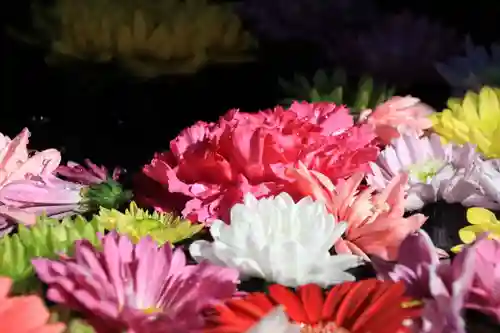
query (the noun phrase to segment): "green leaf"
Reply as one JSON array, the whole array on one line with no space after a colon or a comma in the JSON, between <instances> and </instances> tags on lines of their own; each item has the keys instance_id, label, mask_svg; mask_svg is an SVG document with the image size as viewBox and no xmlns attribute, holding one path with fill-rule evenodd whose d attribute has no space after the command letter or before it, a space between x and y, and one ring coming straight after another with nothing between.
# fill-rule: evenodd
<instances>
[{"instance_id":1,"label":"green leaf","mask_svg":"<svg viewBox=\"0 0 500 333\"><path fill-rule=\"evenodd\" d=\"M351 109L351 114L356 114L360 111L369 108L374 108L381 103L393 96L395 88L388 88L383 84L376 84L372 78L366 76L360 79L355 86L349 82L345 71L341 69L337 69L329 76L327 71L323 70L317 70L310 81L305 77L298 74L294 74L294 79L291 83L281 79L278 81L287 98L282 101L287 104L294 100L306 100L309 102L317 102L319 101L332 102L336 104L344 104Z\"/></svg>"},{"instance_id":2,"label":"green leaf","mask_svg":"<svg viewBox=\"0 0 500 333\"><path fill-rule=\"evenodd\" d=\"M338 104L342 104L343 102L343 92L344 88L341 86L337 86L330 94L330 100L335 103Z\"/></svg>"},{"instance_id":3,"label":"green leaf","mask_svg":"<svg viewBox=\"0 0 500 333\"><path fill-rule=\"evenodd\" d=\"M331 88L331 84L328 76L326 72L322 70L318 70L315 74L313 78L313 84L315 89L322 93L329 92L327 91Z\"/></svg>"},{"instance_id":4,"label":"green leaf","mask_svg":"<svg viewBox=\"0 0 500 333\"><path fill-rule=\"evenodd\" d=\"M373 93L373 81L372 79L368 77L363 77L360 81L356 97L354 103L353 108L356 110L361 110L366 109L369 107L371 98Z\"/></svg>"}]
</instances>

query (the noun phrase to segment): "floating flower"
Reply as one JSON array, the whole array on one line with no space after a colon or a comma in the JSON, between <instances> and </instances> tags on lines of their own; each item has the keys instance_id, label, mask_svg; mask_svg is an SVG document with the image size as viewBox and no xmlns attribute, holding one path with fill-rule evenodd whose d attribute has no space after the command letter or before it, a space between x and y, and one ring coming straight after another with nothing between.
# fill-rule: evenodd
<instances>
[{"instance_id":1,"label":"floating flower","mask_svg":"<svg viewBox=\"0 0 500 333\"><path fill-rule=\"evenodd\" d=\"M484 192L496 202L500 202L500 159L491 159L489 160L477 159L472 167L472 169L477 177L479 186L484 190ZM495 209L497 207L489 207L483 206L483 207Z\"/></svg>"},{"instance_id":2,"label":"floating flower","mask_svg":"<svg viewBox=\"0 0 500 333\"><path fill-rule=\"evenodd\" d=\"M424 17L416 17L408 11L396 14L390 14L379 19L376 24L355 35L351 33L345 35L342 44L333 45L329 48L331 57L341 63L345 64L351 74L369 74L386 82L392 82L399 87L406 86L416 82L421 83L434 82L438 75L435 70L434 64L459 51L460 43L454 31Z\"/></svg>"},{"instance_id":3,"label":"floating flower","mask_svg":"<svg viewBox=\"0 0 500 333\"><path fill-rule=\"evenodd\" d=\"M323 291L318 285L310 284L298 287L295 292L281 285L271 285L268 289L268 294L262 293L252 293L241 299L231 299L224 304L215 306L215 313L209 320L209 324L205 331L207 333L241 333L245 332L278 305L283 307L291 322L300 324L303 333L327 332L340 333L388 333L409 333L412 320L417 319L420 313L420 308L414 307L402 306L412 300L404 295L404 285L400 283L387 282L370 279L357 282L347 282L336 286L328 291Z\"/></svg>"},{"instance_id":4,"label":"floating flower","mask_svg":"<svg viewBox=\"0 0 500 333\"><path fill-rule=\"evenodd\" d=\"M117 333L128 328L141 327L141 332L148 331L146 327L155 323L157 319L168 323L165 331L187 332L198 329L205 324L200 312L210 302L231 297L235 291L239 273L233 269L214 266L206 263L194 266L187 265L185 256L181 249L173 251L168 244L160 247L149 238L143 238L137 245L133 244L127 236L120 236L113 232L103 237L101 251L87 241L76 241L74 258L62 258L58 260L40 259L33 260L33 264L40 279L49 286L47 297L55 302L84 313L89 323L93 325L97 332Z\"/></svg>"},{"instance_id":5,"label":"floating flower","mask_svg":"<svg viewBox=\"0 0 500 333\"><path fill-rule=\"evenodd\" d=\"M407 294L418 299L426 297L430 297L429 284L429 271L436 268L440 261L438 253L431 239L426 232L421 229L416 232L408 235L401 244L397 256L394 261L387 261L375 256L372 257L372 263L380 279L388 281L402 281L405 283Z\"/></svg>"},{"instance_id":6,"label":"floating flower","mask_svg":"<svg viewBox=\"0 0 500 333\"><path fill-rule=\"evenodd\" d=\"M421 103L419 99L410 96L402 97L396 96L377 106L374 111L370 109L363 111L360 115L359 121L373 125L378 138L385 144L389 144L394 139L400 137L400 135L410 132L421 136L424 130L432 127L432 121L427 117L435 112L431 107L425 104Z\"/></svg>"},{"instance_id":7,"label":"floating flower","mask_svg":"<svg viewBox=\"0 0 500 333\"><path fill-rule=\"evenodd\" d=\"M224 221L215 220L209 230L214 239L213 243L201 240L193 243L190 248L191 255L198 261L208 260L216 264L237 268L245 277L255 277L293 287L309 283L315 283L325 286L336 284L348 280L354 280L354 276L344 271L362 264L361 258L350 254L330 255L329 250L345 231L346 224L337 222L333 216L327 212L323 203L314 201L307 197L296 203L286 192L274 197L257 200L252 194L246 194L243 204L236 204L231 210L231 225L226 225Z\"/></svg>"},{"instance_id":8,"label":"floating flower","mask_svg":"<svg viewBox=\"0 0 500 333\"><path fill-rule=\"evenodd\" d=\"M465 251L472 251L475 255L475 271L473 282L466 299L465 308L477 310L492 317L500 324L500 264L498 260L500 253L500 241L497 239L490 239L483 237Z\"/></svg>"},{"instance_id":9,"label":"floating flower","mask_svg":"<svg viewBox=\"0 0 500 333\"><path fill-rule=\"evenodd\" d=\"M406 211L421 209L425 204L443 200L448 203L460 203L465 206L478 206L497 209L500 205L491 194L490 190L480 185L486 176L476 170L476 165L482 161L472 145L459 146L452 144L442 144L439 136L433 134L428 137L419 137L415 134L406 134L395 140L381 152L376 163L371 163L372 173L367 175L368 183L378 189L383 189L399 172L409 172L409 180L407 188Z\"/></svg>"},{"instance_id":10,"label":"floating flower","mask_svg":"<svg viewBox=\"0 0 500 333\"><path fill-rule=\"evenodd\" d=\"M84 212L97 202L104 204L109 202L110 198L123 197L123 191L117 191L118 185L113 185L113 191L108 191L103 194L102 188L110 187L109 182L97 185L87 186L70 182L57 178L54 174L58 168L61 160L61 153L54 149L50 149L35 153L30 156L27 146L30 133L26 128L17 137L12 140L0 134L0 225L8 226L11 221L30 225L36 222L36 217L42 214L57 218Z\"/></svg>"},{"instance_id":11,"label":"floating flower","mask_svg":"<svg viewBox=\"0 0 500 333\"><path fill-rule=\"evenodd\" d=\"M123 213L114 209L110 210L105 208L101 208L99 214L93 217L99 224L108 230L115 230L121 234L127 234L135 243L144 237L149 236L159 244L163 244L167 243L174 244L191 237L203 228L203 224L195 224L188 220L182 219L171 214L155 212L151 214L147 211L139 208L135 202L132 202L127 210Z\"/></svg>"},{"instance_id":12,"label":"floating flower","mask_svg":"<svg viewBox=\"0 0 500 333\"><path fill-rule=\"evenodd\" d=\"M343 31L357 31L374 21L380 15L377 7L373 2L365 0L336 1L310 0L297 0L292 3L282 0L274 1L252 0L245 0L238 4L237 8L240 15L256 32L267 40L278 42L304 42L318 46L330 43ZM309 18L304 21L304 17Z\"/></svg>"},{"instance_id":13,"label":"floating flower","mask_svg":"<svg viewBox=\"0 0 500 333\"><path fill-rule=\"evenodd\" d=\"M475 257L473 253L461 253L454 258L452 263L446 262L441 264L433 269L429 270L429 284L430 298L424 300L425 303L422 315L422 333L466 333L465 322L463 315L467 295L471 287L474 271L474 263Z\"/></svg>"},{"instance_id":14,"label":"floating flower","mask_svg":"<svg viewBox=\"0 0 500 333\"><path fill-rule=\"evenodd\" d=\"M464 54L453 57L443 62L436 64L436 69L454 90L455 95L462 94L469 90L478 91L484 86L500 87L500 44L496 43L491 45L490 50L482 46L474 45L471 38L468 36L465 43L465 50Z\"/></svg>"},{"instance_id":15,"label":"floating flower","mask_svg":"<svg viewBox=\"0 0 500 333\"><path fill-rule=\"evenodd\" d=\"M66 166L60 166L54 171L59 175L64 177L72 182L79 183L84 185L88 185L99 184L106 181L110 178L117 181L122 171L120 168L115 168L111 176L109 174L107 168L103 166L99 166L93 163L88 159L83 162L85 162L87 168L75 162L68 162Z\"/></svg>"},{"instance_id":16,"label":"floating flower","mask_svg":"<svg viewBox=\"0 0 500 333\"><path fill-rule=\"evenodd\" d=\"M150 78L171 74L191 74L210 64L222 62L239 62L248 60L247 50L252 49L255 43L249 34L242 29L242 24L230 4L212 2L204 0L166 0L135 3L124 6L121 2L111 1L101 2L97 4L91 1L74 1L58 0L48 5L33 5L33 20L38 23L37 38L48 42L47 46L50 51L47 57L48 64L63 64L76 61L103 63L113 63L142 78Z\"/></svg>"},{"instance_id":17,"label":"floating flower","mask_svg":"<svg viewBox=\"0 0 500 333\"><path fill-rule=\"evenodd\" d=\"M385 189L380 193L374 194L375 190L371 188L359 189L364 178L364 174L360 173L354 175L335 187L326 176L318 172L308 170L305 166L299 163L298 168L288 169L289 176L295 179L297 189L304 195L308 195L325 203L328 211L334 215L338 221L346 221L347 229L343 237L336 242L335 249L338 253L352 253L363 257L369 260L367 255L372 254L391 260L397 255L400 244L407 235L419 229L427 218L421 214L415 214L409 217L404 218L405 193L404 189L409 177L405 174L396 175Z\"/></svg>"},{"instance_id":18,"label":"floating flower","mask_svg":"<svg viewBox=\"0 0 500 333\"><path fill-rule=\"evenodd\" d=\"M96 233L104 232L104 228L99 225L96 220L88 221L79 215L73 219L68 217L61 221L41 216L37 218L37 223L31 226L27 227L23 225L19 225L17 234L7 235L0 239L0 275L7 276L13 279L14 283L14 290L17 292L34 291L39 285L36 280L31 260L37 257L52 258L56 258L61 254L71 254L76 240L85 239L96 245L100 243Z\"/></svg>"},{"instance_id":19,"label":"floating flower","mask_svg":"<svg viewBox=\"0 0 500 333\"><path fill-rule=\"evenodd\" d=\"M4 216L19 223L30 225L35 224L37 216L44 215L57 218L84 212L86 211L84 195L85 186L65 181L57 178L51 174L44 177L31 177L30 179L14 181L11 182L0 189L0 200L4 205L0 207L0 215Z\"/></svg>"},{"instance_id":20,"label":"floating flower","mask_svg":"<svg viewBox=\"0 0 500 333\"><path fill-rule=\"evenodd\" d=\"M4 192L5 187L12 183L16 183L34 177L44 177L48 176L56 169L60 162L61 157L59 152L54 149L50 149L40 152L38 152L31 156L27 147L30 134L29 130L25 128L12 140L0 133L0 193ZM28 224L33 223L37 216L28 211L20 211L14 207L5 206L10 203L0 200L0 223L3 227L9 227L9 222L15 214L16 219ZM44 198L43 203L50 204L50 198ZM39 209L43 210L45 208L42 204Z\"/></svg>"},{"instance_id":21,"label":"floating flower","mask_svg":"<svg viewBox=\"0 0 500 333\"><path fill-rule=\"evenodd\" d=\"M27 147L30 134L29 130L25 128L12 140L0 133L0 186L4 186L12 181L23 180L28 176L39 176L51 174L59 164L61 159L60 154L56 149L50 149L36 153L31 156Z\"/></svg>"},{"instance_id":22,"label":"floating flower","mask_svg":"<svg viewBox=\"0 0 500 333\"><path fill-rule=\"evenodd\" d=\"M132 197L132 192L124 190L122 186L118 181L122 171L120 168L115 168L112 175L110 176L106 167L93 164L88 158L85 161L87 168L75 162L70 162L65 166L60 166L54 171L59 175L73 182L81 184L86 186L84 193L88 208L95 211L101 207L108 208L115 208L120 206Z\"/></svg>"},{"instance_id":23,"label":"floating flower","mask_svg":"<svg viewBox=\"0 0 500 333\"><path fill-rule=\"evenodd\" d=\"M495 238L500 239L500 222L492 212L483 208L476 207L467 209L467 220L471 225L460 229L459 234L460 240L465 244L472 244L481 234L488 233L488 238ZM458 252L463 249L464 245L458 245L452 248L452 252Z\"/></svg>"},{"instance_id":24,"label":"floating flower","mask_svg":"<svg viewBox=\"0 0 500 333\"><path fill-rule=\"evenodd\" d=\"M38 296L31 296L9 297L8 294L12 284L11 280L4 277L0 277L0 331L8 333L61 333L65 331L65 325L61 323L48 323L50 315L43 302Z\"/></svg>"},{"instance_id":25,"label":"floating flower","mask_svg":"<svg viewBox=\"0 0 500 333\"><path fill-rule=\"evenodd\" d=\"M150 164L144 167L143 173L163 186L163 197L173 194L183 194L185 199L182 214L194 221L200 221L208 223L218 218L228 221L229 210L234 204L242 201L245 193L251 193L258 198L276 195L282 192L287 192L294 196L288 178L284 175L286 168L301 160L311 170L318 170L336 181L361 170L368 170L368 161L375 161L378 151L374 142L375 136L370 125L354 125L353 119L346 108L327 103L309 103L293 103L289 109L278 108L251 114L232 110L216 124L198 123L182 132L178 137L171 142L169 152L156 155ZM169 211L173 207L163 207L165 199L161 198L152 204L155 208ZM147 190L141 196L147 196Z\"/></svg>"},{"instance_id":26,"label":"floating flower","mask_svg":"<svg viewBox=\"0 0 500 333\"><path fill-rule=\"evenodd\" d=\"M450 98L448 102L448 108L439 113L434 113L431 117L433 124L433 130L445 139L460 144L471 143L477 145L477 149L489 158L500 158L500 89L487 87L483 87L479 93L472 92L468 92L463 99Z\"/></svg>"},{"instance_id":27,"label":"floating flower","mask_svg":"<svg viewBox=\"0 0 500 333\"><path fill-rule=\"evenodd\" d=\"M408 294L417 299L421 299L424 303L422 317L421 332L430 333L465 333L465 322L463 316L466 298L471 287L474 271L475 254L470 251L461 252L452 260L440 261L436 249L429 236L424 231L420 231L416 234L410 235L402 244L396 262L389 262L374 258L374 265L381 279L404 282Z\"/></svg>"}]
</instances>

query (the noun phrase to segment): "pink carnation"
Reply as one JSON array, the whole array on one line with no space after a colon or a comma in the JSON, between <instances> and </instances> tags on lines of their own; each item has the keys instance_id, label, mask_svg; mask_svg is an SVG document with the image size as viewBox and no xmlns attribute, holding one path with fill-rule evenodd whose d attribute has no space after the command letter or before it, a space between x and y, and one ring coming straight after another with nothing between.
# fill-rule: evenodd
<instances>
[{"instance_id":1,"label":"pink carnation","mask_svg":"<svg viewBox=\"0 0 500 333\"><path fill-rule=\"evenodd\" d=\"M335 186L326 176L318 172L309 170L299 162L297 167L288 169L288 174L296 180L296 186L304 196L309 196L316 200L324 202L329 212L335 216L337 221L347 222L347 229L342 238L335 245L336 253L352 253L369 260L368 255L376 255L386 260L396 260L399 248L406 236L418 230L428 218L421 214L404 217L405 189L408 180L408 176L405 172L395 176L382 192L376 193L374 188L367 187L361 190L361 184L365 175L361 173L357 173Z\"/></svg>"},{"instance_id":2,"label":"pink carnation","mask_svg":"<svg viewBox=\"0 0 500 333\"><path fill-rule=\"evenodd\" d=\"M394 139L400 137L401 134L414 133L420 136L428 129L432 126L432 122L428 116L435 112L430 106L423 103L417 98L406 96L404 97L396 96L377 106L374 111L370 109L363 111L360 116L360 121L372 125L380 141L384 144L388 144Z\"/></svg>"},{"instance_id":3,"label":"pink carnation","mask_svg":"<svg viewBox=\"0 0 500 333\"><path fill-rule=\"evenodd\" d=\"M182 214L193 220L208 222L218 218L228 221L227 215L231 207L236 203L241 202L244 194L250 192L257 198L288 192L293 196L300 197L300 193L294 193L291 181L285 174L285 170L299 161L312 170L320 171L335 182L359 171L369 171L368 162L375 160L379 152L374 143L375 135L370 125L354 125L353 119L346 108L329 103L301 103L295 102L288 110L281 107L256 113L247 113L231 110L215 124L200 122L185 130L170 143L170 151L156 154L151 163L143 168L144 174L162 185L163 197L156 200L149 196L147 187L139 196L150 197L150 202L157 210L171 210L164 204L166 196L176 193L184 195L184 201L181 205Z\"/></svg>"}]
</instances>

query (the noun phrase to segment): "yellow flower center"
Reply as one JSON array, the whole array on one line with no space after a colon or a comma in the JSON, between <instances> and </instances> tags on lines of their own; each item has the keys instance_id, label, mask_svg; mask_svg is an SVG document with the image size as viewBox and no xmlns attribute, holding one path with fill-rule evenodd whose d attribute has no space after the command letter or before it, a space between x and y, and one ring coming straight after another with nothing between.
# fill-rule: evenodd
<instances>
[{"instance_id":1,"label":"yellow flower center","mask_svg":"<svg viewBox=\"0 0 500 333\"><path fill-rule=\"evenodd\" d=\"M408 169L410 175L416 178L422 182L426 182L435 176L443 166L445 163L439 160L431 160L411 165Z\"/></svg>"},{"instance_id":2,"label":"yellow flower center","mask_svg":"<svg viewBox=\"0 0 500 333\"><path fill-rule=\"evenodd\" d=\"M148 307L150 308L141 309L142 312L147 315L151 315L159 313L163 312L162 311L162 309L154 307Z\"/></svg>"}]
</instances>

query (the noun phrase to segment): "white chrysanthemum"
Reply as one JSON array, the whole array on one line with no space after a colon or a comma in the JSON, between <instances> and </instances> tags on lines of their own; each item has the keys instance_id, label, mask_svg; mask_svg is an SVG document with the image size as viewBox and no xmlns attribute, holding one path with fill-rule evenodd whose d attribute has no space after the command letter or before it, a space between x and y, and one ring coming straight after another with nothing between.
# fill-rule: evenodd
<instances>
[{"instance_id":1,"label":"white chrysanthemum","mask_svg":"<svg viewBox=\"0 0 500 333\"><path fill-rule=\"evenodd\" d=\"M301 327L296 324L290 323L288 317L284 312L282 307L276 307L274 310L267 314L264 318L260 320L258 324L249 329L246 333L301 333Z\"/></svg>"},{"instance_id":2,"label":"white chrysanthemum","mask_svg":"<svg viewBox=\"0 0 500 333\"><path fill-rule=\"evenodd\" d=\"M255 277L292 287L310 283L326 286L354 280L354 276L344 271L362 264L362 258L350 254L332 255L328 252L333 245L342 235L346 228L346 223L336 223L334 216L328 213L323 203L314 201L308 197L301 200L296 204L286 192L274 197L257 200L251 193L245 196L243 204L236 204L231 210L231 225L219 220L214 221L209 230L215 242L197 241L190 246L191 255L198 261L207 260L219 265L232 267L238 269L244 277Z\"/></svg>"}]
</instances>

